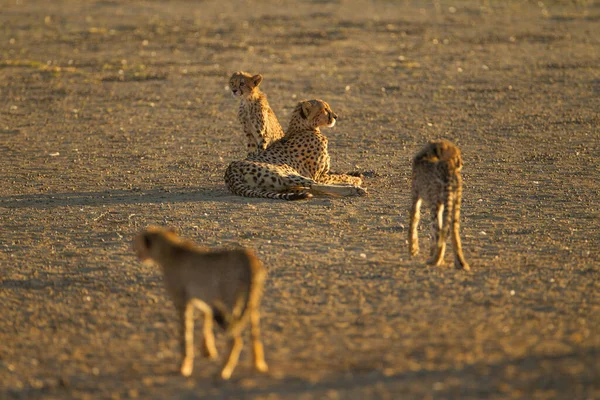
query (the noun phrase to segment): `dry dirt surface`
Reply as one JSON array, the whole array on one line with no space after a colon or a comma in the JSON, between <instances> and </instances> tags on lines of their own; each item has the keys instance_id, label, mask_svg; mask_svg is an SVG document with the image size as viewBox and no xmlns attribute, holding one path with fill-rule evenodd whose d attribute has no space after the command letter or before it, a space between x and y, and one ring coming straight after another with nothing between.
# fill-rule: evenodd
<instances>
[{"instance_id":1,"label":"dry dirt surface","mask_svg":"<svg viewBox=\"0 0 600 400\"><path fill-rule=\"evenodd\" d=\"M398 1L386 0L146 1L0 0L0 398L311 399L600 399L600 114L600 4L596 1ZM175 226L183 236L209 247L254 247L270 271L263 306L263 331L269 374L254 373L247 346L230 382L215 380L220 364L197 358L192 378L178 376L179 353L174 310L166 297L159 269L140 265L131 251L132 235L149 224ZM265 75L262 87L285 128L297 100L315 98L326 99L340 116L336 127L326 130L334 171L364 171L369 197L290 202L243 198L230 195L222 179L227 163L245 157L236 101L227 89L228 76L237 69ZM463 243L472 272L424 266L425 256L408 258L407 239L411 155L431 138L448 138L462 149L464 160ZM420 233L422 250L428 246L429 216L425 213ZM225 339L219 334L217 344L223 356Z\"/></svg>"}]
</instances>

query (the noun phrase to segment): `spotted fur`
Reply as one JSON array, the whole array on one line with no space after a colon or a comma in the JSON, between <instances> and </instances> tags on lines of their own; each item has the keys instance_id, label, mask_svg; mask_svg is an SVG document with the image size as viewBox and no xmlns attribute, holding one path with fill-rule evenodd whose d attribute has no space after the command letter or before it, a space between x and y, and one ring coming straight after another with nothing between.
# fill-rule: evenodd
<instances>
[{"instance_id":1,"label":"spotted fur","mask_svg":"<svg viewBox=\"0 0 600 400\"><path fill-rule=\"evenodd\" d=\"M232 91L232 96L241 98L238 113L238 118L242 126L245 135L247 139L247 149L249 154L265 149L274 141L284 136L284 132L268 102L266 95L258 88L263 79L262 74L253 75L243 72L236 72L230 77L229 86Z\"/></svg>"},{"instance_id":2,"label":"spotted fur","mask_svg":"<svg viewBox=\"0 0 600 400\"><path fill-rule=\"evenodd\" d=\"M445 140L433 140L417 153L413 160L412 169L412 205L410 214L409 243L410 255L415 256L419 252L417 227L419 223L421 202L431 208L432 228L432 233L429 264L437 266L443 263L447 237L451 228L452 243L455 255L454 266L459 269L469 270L470 268L464 257L459 233L460 225L460 211L462 196L462 178L460 173L463 163L460 150L451 143Z\"/></svg>"},{"instance_id":3,"label":"spotted fur","mask_svg":"<svg viewBox=\"0 0 600 400\"><path fill-rule=\"evenodd\" d=\"M322 126L334 127L337 117L328 104L321 99L299 102L292 114L288 130L283 138L275 142L265 150L249 155L246 160L232 162L225 173L225 181L232 192L245 197L260 197L289 200L309 199L315 193L337 196L365 195L366 191L360 187L361 178L345 175L329 175L330 159L327 149L327 138L319 131Z\"/></svg>"}]
</instances>

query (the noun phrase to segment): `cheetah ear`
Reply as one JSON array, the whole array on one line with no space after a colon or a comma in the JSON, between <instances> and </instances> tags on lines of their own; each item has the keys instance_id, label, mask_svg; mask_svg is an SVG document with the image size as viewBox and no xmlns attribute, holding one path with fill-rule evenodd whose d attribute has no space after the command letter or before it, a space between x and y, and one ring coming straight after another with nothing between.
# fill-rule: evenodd
<instances>
[{"instance_id":1,"label":"cheetah ear","mask_svg":"<svg viewBox=\"0 0 600 400\"><path fill-rule=\"evenodd\" d=\"M312 105L310 101L305 101L301 103L301 116L303 119L307 119L310 112L311 108Z\"/></svg>"},{"instance_id":2,"label":"cheetah ear","mask_svg":"<svg viewBox=\"0 0 600 400\"><path fill-rule=\"evenodd\" d=\"M254 76L253 75L252 79L254 86L257 87L259 86L263 79L263 76L260 74L258 74Z\"/></svg>"}]
</instances>

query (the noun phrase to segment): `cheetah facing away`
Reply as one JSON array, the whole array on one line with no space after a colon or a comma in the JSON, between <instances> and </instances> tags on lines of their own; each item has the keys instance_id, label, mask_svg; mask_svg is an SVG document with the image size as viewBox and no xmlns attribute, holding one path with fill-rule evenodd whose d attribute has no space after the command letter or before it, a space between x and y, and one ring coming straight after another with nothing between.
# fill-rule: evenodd
<instances>
[{"instance_id":1,"label":"cheetah facing away","mask_svg":"<svg viewBox=\"0 0 600 400\"><path fill-rule=\"evenodd\" d=\"M231 250L206 250L180 238L171 230L151 226L138 234L134 240L133 249L140 260L145 263L158 264L162 271L166 289L179 315L179 332L182 360L180 371L183 376L191 376L194 360L194 309L201 311L204 318L202 348L203 355L211 359L217 358L217 353L213 331L213 321L224 328L229 338L229 353L221 371L221 377L226 380L230 377L237 363L243 345L242 334L246 326L250 325L255 369L265 372L269 369L264 359L264 351L260 336L260 303L267 270L253 252L247 249Z\"/></svg>"},{"instance_id":2,"label":"cheetah facing away","mask_svg":"<svg viewBox=\"0 0 600 400\"><path fill-rule=\"evenodd\" d=\"M246 160L232 162L227 169L225 175L225 182L233 193L247 197L258 197L289 200L297 200L309 198L316 194L324 194L334 196L348 196L365 195L366 191L360 187L361 178L347 175L329 175L330 159L327 149L328 140L320 131L320 126L334 127L337 117L328 104L321 100L300 101L293 112L288 130L283 138L275 142L265 150L248 156Z\"/></svg>"},{"instance_id":3,"label":"cheetah facing away","mask_svg":"<svg viewBox=\"0 0 600 400\"><path fill-rule=\"evenodd\" d=\"M254 76L244 72L236 72L231 77L229 83L233 97L240 97L240 103L238 113L238 118L243 128L244 133L247 139L247 149L249 154L265 149L274 141L284 136L284 132L268 102L266 95L258 88L263 79L262 75L258 74Z\"/></svg>"},{"instance_id":4,"label":"cheetah facing away","mask_svg":"<svg viewBox=\"0 0 600 400\"><path fill-rule=\"evenodd\" d=\"M419 250L417 229L420 217L420 207L423 202L431 208L432 226L432 232L429 265L438 266L443 263L447 237L450 229L455 258L454 264L457 269L470 270L463 254L459 233L460 225L460 211L462 196L462 178L460 173L463 163L460 150L451 143L445 140L433 140L420 150L413 159L412 168L412 206L410 214L409 243L410 254L414 256L418 254Z\"/></svg>"}]
</instances>

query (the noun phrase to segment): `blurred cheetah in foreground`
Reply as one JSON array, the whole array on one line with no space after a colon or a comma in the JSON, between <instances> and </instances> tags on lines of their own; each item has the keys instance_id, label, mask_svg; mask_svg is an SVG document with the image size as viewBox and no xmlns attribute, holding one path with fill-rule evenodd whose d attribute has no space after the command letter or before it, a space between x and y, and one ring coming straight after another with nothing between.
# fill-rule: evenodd
<instances>
[{"instance_id":1,"label":"blurred cheetah in foreground","mask_svg":"<svg viewBox=\"0 0 600 400\"><path fill-rule=\"evenodd\" d=\"M322 99L299 102L292 114L288 130L283 138L275 142L265 150L249 155L245 160L232 162L227 169L225 175L225 182L233 193L247 197L258 197L289 200L310 199L315 193L336 196L349 196L366 195L366 190L360 187L362 181L360 177L329 174L330 160L327 148L328 140L320 131L320 126L334 127L337 116Z\"/></svg>"},{"instance_id":2,"label":"blurred cheetah in foreground","mask_svg":"<svg viewBox=\"0 0 600 400\"><path fill-rule=\"evenodd\" d=\"M460 211L462 196L462 178L460 172L463 165L460 150L451 143L445 140L432 140L414 156L412 167L412 206L410 214L409 243L410 254L414 256L418 254L419 250L417 229L420 217L420 209L422 201L431 207L432 227L430 258L427 263L434 266L439 266L443 261L448 233L451 227L452 243L455 255L454 266L459 269L471 270L464 258L459 234L460 222Z\"/></svg>"},{"instance_id":3,"label":"blurred cheetah in foreground","mask_svg":"<svg viewBox=\"0 0 600 400\"><path fill-rule=\"evenodd\" d=\"M188 376L192 374L194 355L193 337L194 333L194 308L198 309L204 314L203 337L203 355L214 360L217 356L212 326L214 321L227 331L227 335L231 338L229 355L221 371L221 378L228 380L237 364L243 344L241 334L246 325L250 321L255 368L262 372L268 371L268 367L264 360L263 346L260 340L259 309L266 272L262 264L250 250L226 250L210 251L196 246L190 242L181 239L171 231L151 226L138 234L134 240L134 250L141 261L155 263L161 267L167 291L177 310L180 321L180 342L183 359L180 369L181 375Z\"/></svg>"},{"instance_id":4,"label":"blurred cheetah in foreground","mask_svg":"<svg viewBox=\"0 0 600 400\"><path fill-rule=\"evenodd\" d=\"M258 88L263 79L262 75L258 74L253 76L244 72L236 72L231 77L229 83L230 88L234 97L240 97L240 103L238 113L238 118L242 126L247 139L247 148L249 154L265 149L273 142L284 136L284 132L268 102L266 95Z\"/></svg>"}]
</instances>

